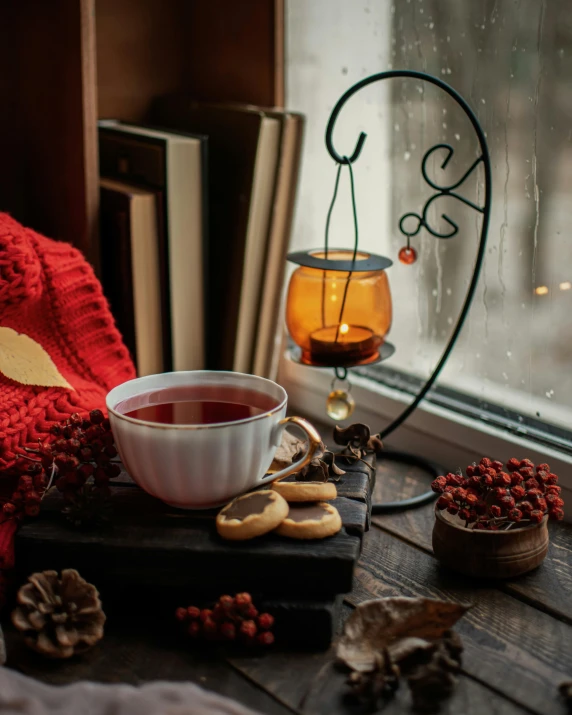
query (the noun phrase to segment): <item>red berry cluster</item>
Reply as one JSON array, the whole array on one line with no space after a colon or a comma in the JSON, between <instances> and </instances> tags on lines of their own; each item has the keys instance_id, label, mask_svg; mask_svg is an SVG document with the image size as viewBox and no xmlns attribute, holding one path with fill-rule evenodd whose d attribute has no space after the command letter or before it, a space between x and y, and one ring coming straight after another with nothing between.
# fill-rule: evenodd
<instances>
[{"instance_id":1,"label":"red berry cluster","mask_svg":"<svg viewBox=\"0 0 572 715\"><path fill-rule=\"evenodd\" d=\"M228 595L222 595L212 609L200 609L194 606L178 608L175 613L177 620L184 624L187 632L192 638L198 638L202 636L209 640L226 641L233 641L238 640L247 645L271 645L274 641L274 636L270 629L274 623L274 617L268 613L260 614L253 604L249 593L239 593L232 597Z\"/></svg>"},{"instance_id":2,"label":"red berry cluster","mask_svg":"<svg viewBox=\"0 0 572 715\"><path fill-rule=\"evenodd\" d=\"M40 503L47 488L53 483L62 494L67 502L74 502L87 490L101 498L110 496L109 479L118 476L121 470L117 462L111 461L117 454L109 421L99 409L90 412L89 419L84 419L77 413L72 414L64 423L51 426L51 441L39 442L37 449L27 449L16 464L15 470L19 477L17 488L2 508L4 519L24 516L36 516L40 509Z\"/></svg>"},{"instance_id":3,"label":"red berry cluster","mask_svg":"<svg viewBox=\"0 0 572 715\"><path fill-rule=\"evenodd\" d=\"M525 525L539 523L547 513L551 519L560 520L564 518L564 503L560 495L561 489L557 484L558 476L550 472L549 464L543 463L536 466L528 459L511 458L506 464L506 470L502 462L485 457L477 464L468 465L466 475L449 473L434 480L431 486L434 492L439 493L437 508L457 516L465 522L465 527L493 530L510 528L516 522Z\"/></svg>"},{"instance_id":4,"label":"red berry cluster","mask_svg":"<svg viewBox=\"0 0 572 715\"><path fill-rule=\"evenodd\" d=\"M62 425L54 425L51 430L56 439L50 445L52 457L58 471L58 476L54 484L67 501L74 501L90 479L90 492L96 491L105 498L110 496L109 480L119 475L121 470L117 462L110 461L118 456L109 422L100 409L90 411L89 419L82 419L76 412Z\"/></svg>"}]
</instances>

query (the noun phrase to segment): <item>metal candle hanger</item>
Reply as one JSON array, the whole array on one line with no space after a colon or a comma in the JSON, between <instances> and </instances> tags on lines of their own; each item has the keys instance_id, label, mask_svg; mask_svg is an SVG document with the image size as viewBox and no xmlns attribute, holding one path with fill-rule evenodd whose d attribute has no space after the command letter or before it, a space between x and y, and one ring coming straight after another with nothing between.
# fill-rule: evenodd
<instances>
[{"instance_id":1,"label":"metal candle hanger","mask_svg":"<svg viewBox=\"0 0 572 715\"><path fill-rule=\"evenodd\" d=\"M406 238L406 245L400 252L400 260L405 263L414 262L416 255L410 244L411 240L423 228L437 239L450 239L458 234L458 225L444 213L441 218L449 225L449 230L441 233L430 226L427 217L429 208L434 201L445 196L453 197L483 215L475 264L461 311L447 344L436 366L411 403L386 427L380 431L380 436L385 439L412 414L434 384L447 361L463 327L474 296L483 261L490 219L492 194L492 176L490 158L485 135L472 109L458 92L438 78L428 74L411 70L392 70L372 75L356 83L342 95L332 110L327 126L325 140L328 152L338 165L333 197L327 214L324 252L324 258L316 258L314 250L289 254L287 259L299 265L323 269L325 277L327 270L343 270L348 272L340 314L341 324L350 277L358 270L381 270L391 265L390 259L369 254L370 266L366 266L366 261L356 259L359 249L357 216L352 165L359 158L367 135L361 131L353 152L349 157L338 153L334 148L332 139L335 123L345 103L361 89L373 83L387 79L410 78L431 83L449 94L461 108L470 121L478 138L480 154L459 180L448 186L440 186L427 175L427 162L433 153L440 150L447 152L440 168L445 169L454 153L453 147L445 143L439 143L428 150L422 158L421 170L424 180L435 192L427 200L420 214L412 212L406 214L399 220L399 229ZM337 193L341 170L345 165L349 168L355 236L352 260L340 265L328 258L329 251L328 236L330 220ZM481 163L484 171L484 203L481 207L455 192ZM400 461L422 467L435 476L442 472L442 468L420 457L400 452L383 451L381 457ZM433 499L433 492L428 492L412 499L374 506L375 513L421 505ZM395 352L393 346L385 340L375 361L386 359ZM347 368L336 367L336 379L347 379ZM417 224L408 230L406 226L413 219Z\"/></svg>"}]
</instances>

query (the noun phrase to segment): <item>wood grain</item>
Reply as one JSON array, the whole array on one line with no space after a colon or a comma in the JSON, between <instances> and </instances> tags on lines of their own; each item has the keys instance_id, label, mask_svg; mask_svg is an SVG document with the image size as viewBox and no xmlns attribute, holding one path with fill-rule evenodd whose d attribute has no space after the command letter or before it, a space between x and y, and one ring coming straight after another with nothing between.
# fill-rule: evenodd
<instances>
[{"instance_id":1,"label":"wood grain","mask_svg":"<svg viewBox=\"0 0 572 715\"><path fill-rule=\"evenodd\" d=\"M230 658L230 663L242 674L269 692L283 704L295 711L309 715L362 713L366 711L351 695L346 682L347 672L335 665L333 649L327 653L319 654L296 651L285 653L269 653L259 657L242 658L238 657ZM523 712L522 708L465 675L460 675L458 683L451 697L444 702L439 712L451 715L470 714L481 715L485 712L482 708L486 702L486 713L492 715L516 715ZM411 712L410 696L406 686L402 685L393 701L383 704L382 713L390 715ZM353 609L346 605L344 620Z\"/></svg>"},{"instance_id":2,"label":"wood grain","mask_svg":"<svg viewBox=\"0 0 572 715\"><path fill-rule=\"evenodd\" d=\"M20 671L43 682L60 685L83 680L112 683L122 682L136 685L150 680L190 681L204 688L234 699L259 712L280 715L291 712L272 696L243 676L234 668L228 665L215 649L203 646L199 648L184 640L163 635L150 637L140 626L137 632L118 631L106 634L104 642L81 657L63 662L51 662L29 651L11 627L6 633L8 656L7 666Z\"/></svg>"},{"instance_id":3,"label":"wood grain","mask_svg":"<svg viewBox=\"0 0 572 715\"><path fill-rule=\"evenodd\" d=\"M97 174L94 0L56 0L47 4L41 0L21 0L2 4L0 11L1 42L7 62L2 64L3 81L11 88L8 101L0 106L0 151L3 167L0 183L0 207L13 211L16 218L51 237L68 241L80 249L93 264L97 264L97 222L98 200Z\"/></svg>"},{"instance_id":4,"label":"wood grain","mask_svg":"<svg viewBox=\"0 0 572 715\"><path fill-rule=\"evenodd\" d=\"M283 102L283 58L279 43L283 32L278 0L251 0L247 3L237 3L232 0L109 0L97 0L97 47L99 116L141 121L145 116L153 99L164 94L187 92L195 98L213 101L235 101L272 106Z\"/></svg>"},{"instance_id":5,"label":"wood grain","mask_svg":"<svg viewBox=\"0 0 572 715\"><path fill-rule=\"evenodd\" d=\"M543 610L568 623L572 623L572 600L569 595L572 591L572 524L560 523L549 523L550 544L547 557L543 564L536 570L517 579L499 584L502 590ZM427 506L403 512L373 517L373 522L386 531L417 546L428 553L432 553L431 540L434 517L432 504ZM375 503L413 496L427 489L429 482L427 475L421 470L396 464L378 461L376 486L373 497Z\"/></svg>"},{"instance_id":6,"label":"wood grain","mask_svg":"<svg viewBox=\"0 0 572 715\"><path fill-rule=\"evenodd\" d=\"M354 604L373 598L401 595L414 597L419 596L472 603L473 607L456 626L465 646L464 670L475 678L522 705L545 715L562 713L556 687L572 670L572 628L487 584L461 577L441 569L434 558L374 527L364 538L363 552L356 574L354 588L349 600Z\"/></svg>"}]
</instances>

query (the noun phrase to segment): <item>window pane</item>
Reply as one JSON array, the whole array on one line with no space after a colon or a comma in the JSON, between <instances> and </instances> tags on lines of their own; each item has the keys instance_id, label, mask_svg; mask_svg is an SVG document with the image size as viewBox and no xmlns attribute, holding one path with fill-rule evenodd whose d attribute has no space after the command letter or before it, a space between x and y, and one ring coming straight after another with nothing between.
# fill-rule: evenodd
<instances>
[{"instance_id":1,"label":"window pane","mask_svg":"<svg viewBox=\"0 0 572 715\"><path fill-rule=\"evenodd\" d=\"M572 396L572 247L564 223L571 218L569 193L572 177L572 4L567 0L500 0L476 3L471 0L414 0L396 3L335 0L287 0L287 105L306 113L308 125L293 246L307 248L322 245L326 212L332 193L336 169L324 146L325 125L337 98L357 80L390 67L421 70L439 76L460 92L476 113L486 133L493 167L493 211L483 272L468 321L439 382L552 423L570 427ZM397 262L397 253L406 241L397 228L402 214L419 211L434 192L424 181L419 170L423 154L440 141L451 144L455 152L445 171L439 168L443 155L434 154L429 163L431 177L441 186L459 178L477 157L478 143L472 127L452 99L435 87L412 80L390 80L361 90L343 107L333 141L339 153L351 154L360 131L369 133L360 159L354 164L360 231L360 247L390 256L397 263L388 271L394 302L394 323L389 337L398 349L388 364L424 377L429 374L445 345L458 316L473 267L481 221L480 214L450 197L433 202L427 220L439 231L448 228L440 216L444 213L459 225L459 234L450 240L436 239L423 230L411 241L420 258L410 267ZM352 246L353 232L346 171L332 222L331 245ZM479 169L458 190L475 203L482 205L482 173Z\"/></svg>"}]
</instances>

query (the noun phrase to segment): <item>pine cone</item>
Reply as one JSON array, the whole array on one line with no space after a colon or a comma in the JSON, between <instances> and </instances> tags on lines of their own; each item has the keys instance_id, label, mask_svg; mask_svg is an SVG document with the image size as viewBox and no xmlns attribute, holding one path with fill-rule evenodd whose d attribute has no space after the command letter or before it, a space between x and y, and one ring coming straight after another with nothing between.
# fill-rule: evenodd
<instances>
[{"instance_id":1,"label":"pine cone","mask_svg":"<svg viewBox=\"0 0 572 715\"><path fill-rule=\"evenodd\" d=\"M25 642L32 649L44 655L54 658L66 658L85 651L97 643L103 636L103 625L106 619L102 609L97 589L82 578L76 570L67 569L62 571L60 580L56 571L48 571L32 574L25 585L20 588L17 597L18 607L12 612L12 621L15 627L25 634Z\"/></svg>"}]
</instances>

